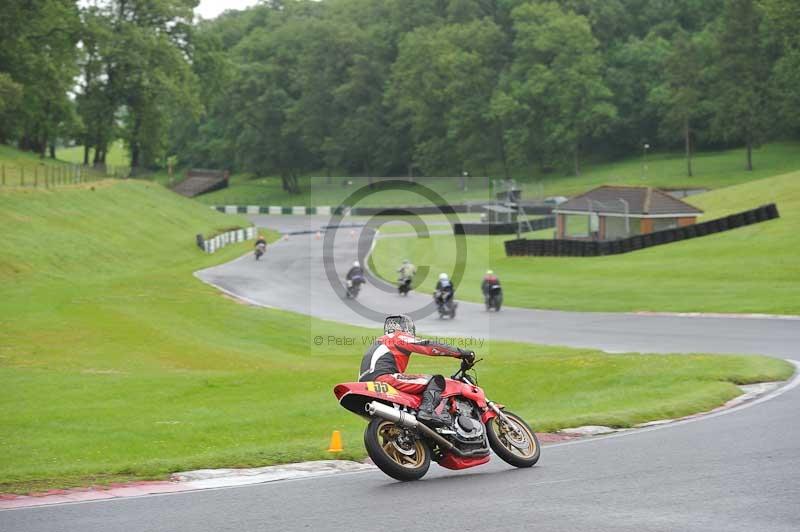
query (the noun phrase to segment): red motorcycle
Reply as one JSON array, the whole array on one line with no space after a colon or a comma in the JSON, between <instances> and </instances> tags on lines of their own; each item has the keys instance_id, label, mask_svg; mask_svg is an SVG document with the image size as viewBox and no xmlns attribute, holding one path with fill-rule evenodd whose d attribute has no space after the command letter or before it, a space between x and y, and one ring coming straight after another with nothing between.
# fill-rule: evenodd
<instances>
[{"instance_id":1,"label":"red motorcycle","mask_svg":"<svg viewBox=\"0 0 800 532\"><path fill-rule=\"evenodd\" d=\"M364 437L365 447L372 461L386 474L400 481L418 480L429 470L431 459L447 469L464 469L489 462L491 450L507 463L520 468L533 466L539 460L540 448L536 434L521 417L504 410L504 406L487 400L483 391L477 384L477 375L466 373L475 365L462 360L461 367L450 379L446 379L446 388L442 395L450 421L441 427L432 428L419 421L416 416L421 400L420 396L404 393L383 382L354 382L338 384L334 389L335 395L343 407L369 420Z\"/></svg>"}]
</instances>

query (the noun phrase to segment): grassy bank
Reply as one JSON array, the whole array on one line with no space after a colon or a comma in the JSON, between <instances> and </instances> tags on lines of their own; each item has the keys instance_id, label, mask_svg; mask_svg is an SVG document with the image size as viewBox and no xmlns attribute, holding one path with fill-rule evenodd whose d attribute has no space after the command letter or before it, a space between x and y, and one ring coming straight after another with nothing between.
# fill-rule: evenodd
<instances>
[{"instance_id":1,"label":"grassy bank","mask_svg":"<svg viewBox=\"0 0 800 532\"><path fill-rule=\"evenodd\" d=\"M690 202L705 210L704 219L710 219L773 202L777 203L781 215L780 219L711 236L652 248L623 255L591 258L559 257L507 258L502 243L512 237L467 237L466 277L459 289L459 298L482 302L479 286L483 272L490 268L498 272L505 287L505 300L508 305L537 308L602 311L668 311L757 312L783 314L800 314L800 177L800 171L718 190L690 198ZM395 238L378 240L372 259L377 272L386 279L394 280L394 270L403 258L410 257L419 265L431 265L434 272L455 270L455 236L434 236L429 239ZM532 234L532 238L552 238L553 229ZM422 283L425 290L433 290L435 277Z\"/></svg>"},{"instance_id":2,"label":"grassy bank","mask_svg":"<svg viewBox=\"0 0 800 532\"><path fill-rule=\"evenodd\" d=\"M667 188L718 188L764 178L800 169L800 142L766 144L754 152L755 172L746 172L743 167L744 155L741 149L696 154L693 162L695 175L689 179L685 174L685 161L681 153L661 153L649 154L645 166L640 155L611 163L587 165L583 174L577 177L561 173L545 174L521 170L514 175L523 189L523 197L529 199L554 195L572 195L602 184L646 185ZM366 178L328 178L321 177L300 179L301 194L290 194L282 190L280 179L273 177L261 177L238 173L232 177L229 188L198 197L199 201L212 205L339 205L353 192L367 184ZM418 182L433 190L449 203L495 198L486 177L470 177L467 182L467 190L461 190L459 177L449 178L419 178ZM392 191L369 196L357 204L364 206L427 205L430 201L416 193L408 191ZM496 178L502 175L500 171L490 174ZM347 181L352 181L351 185L342 185Z\"/></svg>"},{"instance_id":3,"label":"grassy bank","mask_svg":"<svg viewBox=\"0 0 800 532\"><path fill-rule=\"evenodd\" d=\"M192 271L233 258L248 249L248 244L229 247L209 257L195 247L193 237L246 223L241 217L225 216L145 182L108 182L93 187L69 187L56 191L0 190L0 349L0 492L18 492L139 478L161 478L173 471L204 467L251 466L324 457L331 429L343 430L347 458L362 458L362 421L338 407L331 391L336 382L352 380L368 338L379 330L349 327L283 312L241 305L193 278ZM487 358L480 369L481 382L493 397L511 406L541 430L591 423L625 426L650 419L677 416L716 406L739 393L734 384L786 378L792 371L784 362L758 357L607 355L596 351L493 342L479 351ZM414 370L451 372L456 365L449 359L414 360ZM353 339L352 347L328 342L328 337ZM317 335L326 339L319 347L311 340Z\"/></svg>"}]
</instances>

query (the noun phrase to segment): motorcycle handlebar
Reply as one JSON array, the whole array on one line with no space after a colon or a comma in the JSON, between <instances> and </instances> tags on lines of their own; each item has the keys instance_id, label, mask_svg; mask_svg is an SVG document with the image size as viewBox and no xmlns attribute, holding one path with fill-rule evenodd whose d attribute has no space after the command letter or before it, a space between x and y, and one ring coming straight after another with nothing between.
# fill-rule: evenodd
<instances>
[{"instance_id":1,"label":"motorcycle handlebar","mask_svg":"<svg viewBox=\"0 0 800 532\"><path fill-rule=\"evenodd\" d=\"M464 374L467 371L471 369L479 362L484 359L476 359L471 363L467 362L465 359L461 359L461 366L459 370L450 377L453 379L458 379L459 376Z\"/></svg>"}]
</instances>

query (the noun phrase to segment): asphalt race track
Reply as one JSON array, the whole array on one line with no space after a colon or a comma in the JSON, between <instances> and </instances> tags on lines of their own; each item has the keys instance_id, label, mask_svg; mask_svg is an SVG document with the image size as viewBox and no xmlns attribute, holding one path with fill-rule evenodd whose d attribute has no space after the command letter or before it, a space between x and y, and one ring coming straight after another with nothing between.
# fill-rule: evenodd
<instances>
[{"instance_id":1,"label":"asphalt race track","mask_svg":"<svg viewBox=\"0 0 800 532\"><path fill-rule=\"evenodd\" d=\"M375 471L224 489L4 511L0 512L0 531L107 531L394 530L464 530L775 531L800 531L800 387L794 387L772 399L699 420L581 441L545 446L538 466L519 471L494 458L489 465L457 473L433 466L424 481L400 484ZM478 305L461 303L457 319L451 322L432 317L417 321L419 332L593 347L616 351L681 352L745 352L799 359L800 320L665 317L624 314L586 314L504 309L499 316L489 315ZM255 262L250 256L197 274L203 279L261 304L374 327L379 326L347 308L326 279L322 264L322 242L313 235L296 235L269 248L265 261ZM370 307L388 312L416 308L430 300L426 293L406 299L368 285L358 299ZM358 237L345 228L334 249L334 261L343 273L355 255ZM286 230L313 229L322 219L285 217L269 220ZM354 353L354 367L361 355Z\"/></svg>"},{"instance_id":2,"label":"asphalt race track","mask_svg":"<svg viewBox=\"0 0 800 532\"><path fill-rule=\"evenodd\" d=\"M543 311L505 307L499 314L487 313L482 305L461 301L454 320L440 320L437 314L415 320L418 332L428 335L470 337L480 339L516 340L546 344L598 348L613 352L695 352L765 354L786 358L796 356L800 342L800 320L661 316L614 313L591 313ZM235 261L199 272L197 276L231 293L263 305L290 310L317 317L371 327L379 334L383 325L359 314L343 303L344 287L331 285L326 275L323 262L323 239L318 239L314 230L327 222L327 217L255 217L257 222L286 231L313 231L309 234L291 235L287 240L271 245L264 259L256 263L249 254ZM357 302L376 311L379 316L400 312L410 312L431 303L431 294L412 293L407 297L400 297L392 287L380 282L372 282L362 289ZM368 251L371 237L361 238L361 228L345 228L337 231L331 256L340 280L359 253L358 246L361 242L361 257Z\"/></svg>"}]
</instances>

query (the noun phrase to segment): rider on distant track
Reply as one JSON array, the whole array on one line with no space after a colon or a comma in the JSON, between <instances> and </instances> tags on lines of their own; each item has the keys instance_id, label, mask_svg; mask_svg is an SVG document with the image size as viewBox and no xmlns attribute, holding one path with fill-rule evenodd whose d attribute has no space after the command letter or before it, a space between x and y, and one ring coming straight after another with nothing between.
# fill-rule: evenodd
<instances>
[{"instance_id":1,"label":"rider on distant track","mask_svg":"<svg viewBox=\"0 0 800 532\"><path fill-rule=\"evenodd\" d=\"M452 283L446 273L441 273L437 282L435 290L442 294L443 299L446 299L447 295L454 296L454 288Z\"/></svg>"},{"instance_id":2,"label":"rider on distant track","mask_svg":"<svg viewBox=\"0 0 800 532\"><path fill-rule=\"evenodd\" d=\"M345 278L349 281L353 281L355 279L359 279L359 282L363 281L364 275L363 270L360 265L359 261L354 261L352 266L348 272Z\"/></svg>"},{"instance_id":3,"label":"rider on distant track","mask_svg":"<svg viewBox=\"0 0 800 532\"><path fill-rule=\"evenodd\" d=\"M413 279L415 275L417 270L416 266L407 259L405 259L402 264L398 271L401 279Z\"/></svg>"},{"instance_id":4,"label":"rider on distant track","mask_svg":"<svg viewBox=\"0 0 800 532\"><path fill-rule=\"evenodd\" d=\"M500 282L498 277L494 273L492 270L488 270L483 278L481 289L484 296L488 296L489 290L493 285L500 286Z\"/></svg>"}]
</instances>

